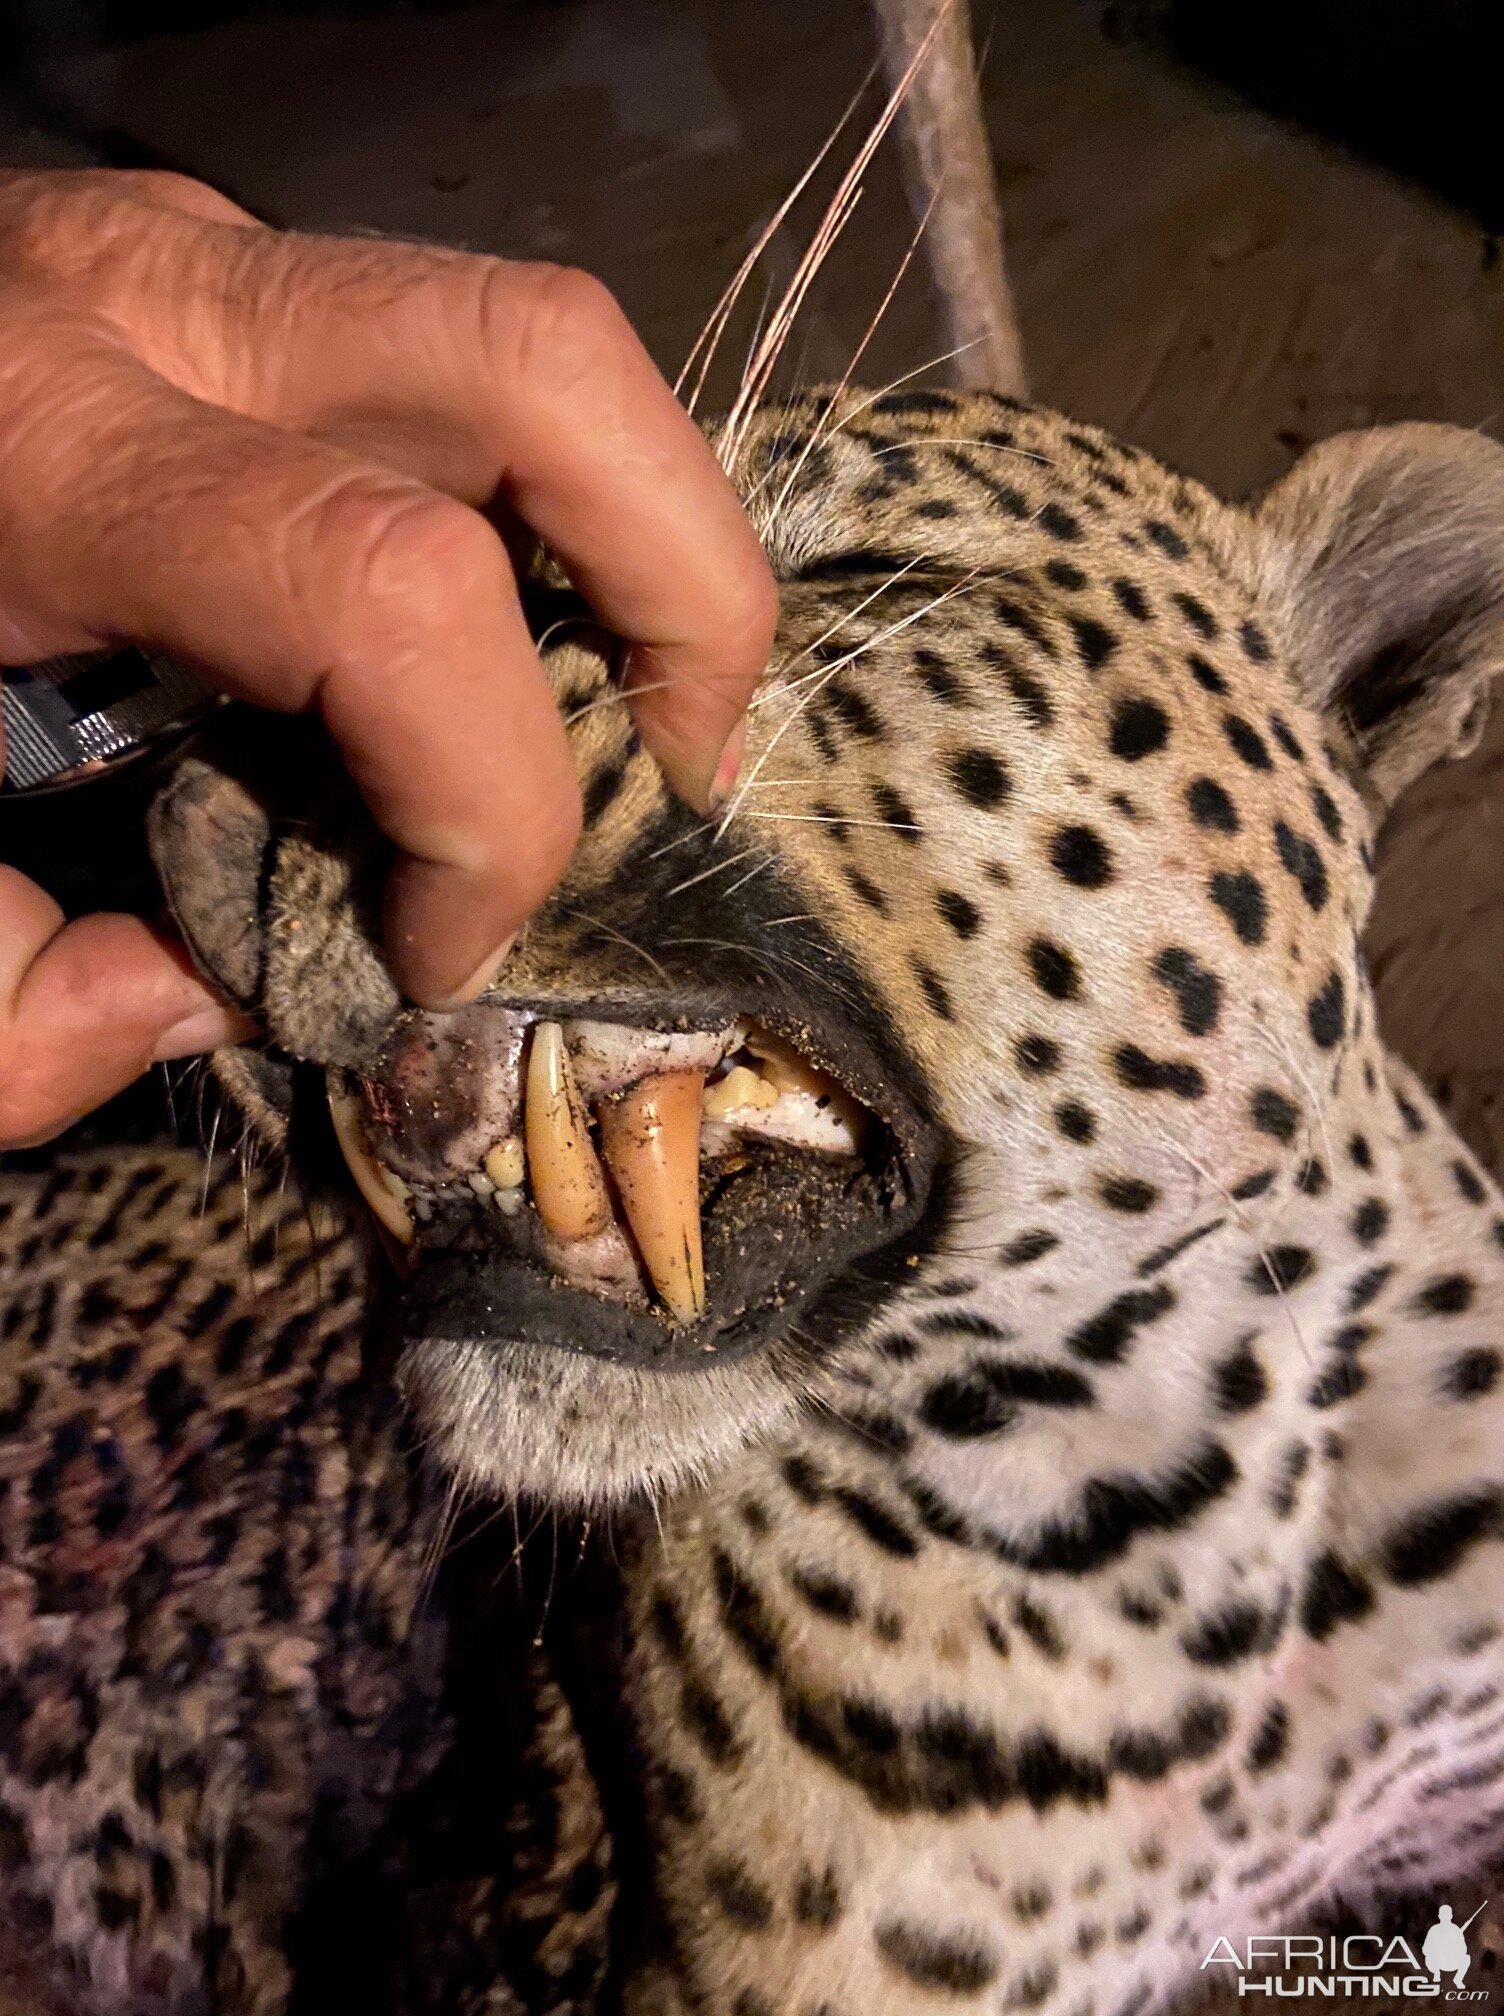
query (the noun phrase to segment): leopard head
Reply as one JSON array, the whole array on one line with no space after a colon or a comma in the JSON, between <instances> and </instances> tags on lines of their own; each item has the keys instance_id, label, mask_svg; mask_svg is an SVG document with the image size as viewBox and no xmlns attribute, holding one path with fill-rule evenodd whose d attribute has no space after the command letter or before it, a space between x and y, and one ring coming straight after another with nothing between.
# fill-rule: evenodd
<instances>
[{"instance_id":1,"label":"leopard head","mask_svg":"<svg viewBox=\"0 0 1504 2016\"><path fill-rule=\"evenodd\" d=\"M263 1019L265 1047L225 1060L224 1076L263 1131L281 1141L304 1100L325 1111L397 1254L401 1381L439 1454L467 1484L584 1505L679 1485L841 1390L883 1392L926 1324L957 1342L951 1405L988 1405L971 1361L1001 1335L1057 1337L1219 1225L1273 1226L1375 1085L1376 1034L1360 948L1381 811L1433 758L1472 746L1504 641L1504 450L1458 429L1401 426L1327 441L1249 508L1234 508L1104 434L1008 398L842 391L763 410L726 455L781 582L781 621L734 796L711 822L676 805L634 737L600 641L565 590L540 589L544 661L572 737L587 813L573 865L488 993L455 1015L423 1014L399 998L378 949L383 847L320 751L293 762L285 730L189 761L153 808L152 845L176 918L206 973Z\"/></svg>"}]
</instances>

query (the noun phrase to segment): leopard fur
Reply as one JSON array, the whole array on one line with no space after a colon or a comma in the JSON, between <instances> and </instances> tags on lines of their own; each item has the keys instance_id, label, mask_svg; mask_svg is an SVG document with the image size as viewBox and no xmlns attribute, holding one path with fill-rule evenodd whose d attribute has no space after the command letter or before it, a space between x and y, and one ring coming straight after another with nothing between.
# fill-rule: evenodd
<instances>
[{"instance_id":1,"label":"leopard fur","mask_svg":"<svg viewBox=\"0 0 1504 2016\"><path fill-rule=\"evenodd\" d=\"M757 1002L807 1012L813 1049L833 1003L942 1145L912 1226L757 1355L664 1374L529 1343L407 1331L399 1361L359 1362L364 1277L349 1257L321 1300L290 1208L258 1302L232 1270L225 1190L201 1226L104 1165L9 1179L5 1343L15 1469L4 1507L22 1690L0 1731L1 1838L38 1972L89 2009L278 2008L297 1987L288 1927L331 1836L314 1821L358 1754L367 1846L443 1767L445 1623L419 1596L446 1489L599 1508L620 1573L562 1598L522 1755L548 1734L569 1819L508 1923L559 1917L557 1974L478 1934L495 1976L467 2001L442 1967L403 2006L622 2008L631 2016L902 2016L943 2007L1129 2016L1172 2005L1213 1941L1301 1925L1326 1902L1443 1885L1493 1865L1504 1842L1504 1380L1504 1198L1380 1037L1360 950L1381 810L1428 761L1469 746L1504 636L1504 451L1451 429L1394 429L1326 444L1249 509L1235 509L1091 427L986 394L805 395L722 444L783 585L783 618L737 795L715 827L673 808L589 644L567 629L547 653L587 795L586 839L496 990L516 1002L602 1002L626 1018L690 997L709 963ZM348 805L291 826L231 764L187 766L157 817L157 855L181 926L204 966L266 1018L271 1050L238 1066L240 1103L269 1138L298 1126L292 1059L362 1067L400 1009L376 950L371 846ZM133 1911L99 1907L120 1756L172 1738L212 1753L180 1824L129 1808ZM233 1915L234 1980L221 1980L214 1854L240 1816L268 1849ZM114 1482L109 1438L134 1451L132 1552L97 1527ZM119 1389L86 1372L127 1340L136 1350ZM425 1451L405 1442L385 1396L395 1375ZM156 1853L174 1869L165 1913L140 1871ZM214 1424L237 1411L266 1425L225 1450ZM208 1345L228 1321L247 1338L228 1373ZM227 1504L240 1519L222 1560L204 1553ZM99 1619L94 1563L124 1579ZM241 1757L278 1730L259 1779Z\"/></svg>"}]
</instances>

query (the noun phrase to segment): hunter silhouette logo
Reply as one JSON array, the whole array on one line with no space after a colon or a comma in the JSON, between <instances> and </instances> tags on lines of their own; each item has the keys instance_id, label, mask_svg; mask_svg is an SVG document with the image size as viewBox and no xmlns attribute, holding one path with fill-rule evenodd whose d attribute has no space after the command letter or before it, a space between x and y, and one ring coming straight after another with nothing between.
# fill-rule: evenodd
<instances>
[{"instance_id":1,"label":"hunter silhouette logo","mask_svg":"<svg viewBox=\"0 0 1504 2016\"><path fill-rule=\"evenodd\" d=\"M1238 1997L1257 1995L1280 1999L1354 1997L1429 1999L1471 2003L1488 2001L1489 1989L1465 1986L1471 1963L1466 1933L1486 1906L1486 1901L1461 1925L1455 1923L1452 1906L1443 1904L1417 1952L1403 1935L1250 1935L1241 1952L1226 1935L1217 1938L1201 1963L1202 1970L1222 1965L1236 1968Z\"/></svg>"},{"instance_id":2,"label":"hunter silhouette logo","mask_svg":"<svg viewBox=\"0 0 1504 2016\"><path fill-rule=\"evenodd\" d=\"M1452 1906L1443 1904L1440 1908L1437 1921L1426 1934L1422 1949L1423 1960L1438 1983L1444 1973L1452 1973L1454 1989L1463 1989L1471 1959L1465 1935L1469 1927L1485 1906L1480 1906L1462 1926L1454 1925Z\"/></svg>"}]
</instances>

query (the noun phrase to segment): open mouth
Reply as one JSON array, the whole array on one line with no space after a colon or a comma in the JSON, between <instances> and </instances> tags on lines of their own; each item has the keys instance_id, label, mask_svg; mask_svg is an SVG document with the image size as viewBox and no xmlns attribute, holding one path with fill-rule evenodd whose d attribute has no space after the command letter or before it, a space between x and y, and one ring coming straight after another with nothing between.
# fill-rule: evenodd
<instances>
[{"instance_id":1,"label":"open mouth","mask_svg":"<svg viewBox=\"0 0 1504 2016\"><path fill-rule=\"evenodd\" d=\"M680 1364L744 1351L788 1323L841 1272L909 1229L922 1207L930 1166L919 1128L853 1056L839 1072L816 1053L827 1048L812 1034L745 1017L660 1028L481 1001L453 1015L403 1014L370 1075L330 1069L327 1088L336 1135L355 1182L388 1236L409 1254L408 1321L423 1333L546 1342L629 1360Z\"/></svg>"}]
</instances>

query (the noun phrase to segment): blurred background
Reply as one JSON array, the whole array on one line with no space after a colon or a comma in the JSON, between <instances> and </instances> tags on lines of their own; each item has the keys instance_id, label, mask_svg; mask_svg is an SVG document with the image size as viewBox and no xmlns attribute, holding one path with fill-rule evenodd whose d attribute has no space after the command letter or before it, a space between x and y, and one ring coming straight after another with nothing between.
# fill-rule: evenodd
<instances>
[{"instance_id":1,"label":"blurred background","mask_svg":"<svg viewBox=\"0 0 1504 2016\"><path fill-rule=\"evenodd\" d=\"M1495 431L1504 426L1504 162L1493 103L1497 0L972 0L983 85L1026 348L1037 396L1114 429L1233 497L1265 484L1322 434L1399 418L1435 418ZM612 286L663 367L674 373L740 256L824 139L874 59L867 0L492 0L481 6L208 0L0 0L0 161L166 163L204 177L279 224L428 236L502 254L578 263ZM1420 785L1389 829L1380 909L1369 942L1389 1033L1497 1170L1504 1158L1504 711L1479 753ZM840 375L889 284L913 229L893 160L880 156L851 226L805 311L784 361L784 382ZM942 348L918 265L897 293L862 364L868 381L914 373ZM755 315L787 278L820 207L818 196L774 239L712 391L732 389Z\"/></svg>"}]
</instances>

